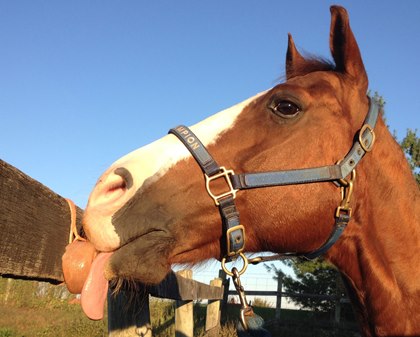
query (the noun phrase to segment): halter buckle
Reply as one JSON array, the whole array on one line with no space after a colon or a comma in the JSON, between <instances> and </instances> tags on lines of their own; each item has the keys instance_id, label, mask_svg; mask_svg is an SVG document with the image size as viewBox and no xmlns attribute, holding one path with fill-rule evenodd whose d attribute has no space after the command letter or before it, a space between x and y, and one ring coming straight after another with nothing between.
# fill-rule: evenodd
<instances>
[{"instance_id":1,"label":"halter buckle","mask_svg":"<svg viewBox=\"0 0 420 337\"><path fill-rule=\"evenodd\" d=\"M242 253L244 249L245 237L245 229L243 225L238 225L227 229L226 233L227 255L230 257L237 256L238 254ZM234 249L240 245L241 244L240 248Z\"/></svg>"},{"instance_id":2,"label":"halter buckle","mask_svg":"<svg viewBox=\"0 0 420 337\"><path fill-rule=\"evenodd\" d=\"M220 172L214 175L210 176L206 174L204 174L206 183L206 188L209 195L214 201L216 206L219 206L219 200L227 196L232 196L233 200L234 198L235 200L238 189L234 189L231 181L230 176L231 176L235 175L233 170L227 170L225 167L221 166L220 168ZM219 179L220 178L224 178L224 179L228 186L229 190L218 195L212 193L210 186L210 183L215 180Z\"/></svg>"},{"instance_id":3,"label":"halter buckle","mask_svg":"<svg viewBox=\"0 0 420 337\"><path fill-rule=\"evenodd\" d=\"M360 130L359 132L358 141L359 141L360 145L365 152L370 152L372 149L375 142L375 138L376 138L373 128L368 124L364 124ZM371 139L369 143L369 139L365 137L365 139L363 136L366 130L368 130L371 135Z\"/></svg>"}]
</instances>

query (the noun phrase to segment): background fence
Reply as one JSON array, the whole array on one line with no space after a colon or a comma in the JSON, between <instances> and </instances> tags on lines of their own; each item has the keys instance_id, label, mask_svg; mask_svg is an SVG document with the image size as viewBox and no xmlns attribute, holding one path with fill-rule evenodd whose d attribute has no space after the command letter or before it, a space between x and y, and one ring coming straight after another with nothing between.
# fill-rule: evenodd
<instances>
[{"instance_id":1,"label":"background fence","mask_svg":"<svg viewBox=\"0 0 420 337\"><path fill-rule=\"evenodd\" d=\"M126 310L125 314L121 316L121 308L127 306L127 295L123 293L121 298L109 298L109 307L108 311L110 336L115 337L136 337L141 332L141 336L152 336L152 331L150 323L150 314L148 304L149 294L156 297L176 300L175 319L175 337L192 337L194 329L193 306L193 301L209 300L206 313L206 323L205 330L208 336L217 336L222 322L227 320L228 306L237 305L228 299L230 295L232 300L237 295L236 291L228 289L230 282L223 271L219 270L219 278L214 279L209 286L205 284L192 280L192 270L183 270L176 274L171 274L161 285L146 288L143 292L140 299L138 289L135 295L138 300L132 303L130 311ZM301 320L292 320L282 317L282 309L281 304L283 298L314 298L324 301L330 301L336 304L333 317L311 320L311 324L317 327L327 329L334 329L337 336L341 336L341 330L358 331L354 322L343 321L341 315L343 305L349 304L349 300L339 293L335 295L301 294L282 291L282 277L277 278L277 290L258 290L246 289L247 296L265 297L270 296L275 298L274 316L267 320L267 326L287 326L302 325ZM138 314L141 307L142 314Z\"/></svg>"},{"instance_id":2,"label":"background fence","mask_svg":"<svg viewBox=\"0 0 420 337\"><path fill-rule=\"evenodd\" d=\"M220 327L221 309L221 301L225 295L222 283L222 279L217 278L211 281L209 285L192 280L192 270L183 270L176 273L172 273L167 276L163 282L156 286L146 286L135 289L124 289L115 295L108 294L108 322L109 336L116 337L135 337L139 336L152 337L152 331L149 304L149 295L160 298L170 299L176 301L175 312L175 337L192 337L194 330L193 302L205 299L210 301L207 306L205 331L209 335L217 336Z\"/></svg>"},{"instance_id":3,"label":"background fence","mask_svg":"<svg viewBox=\"0 0 420 337\"><path fill-rule=\"evenodd\" d=\"M171 274L157 287L145 287L137 284L136 289L123 287L116 297L109 294L107 322L104 324L100 322L91 322L83 316L79 308L80 315L72 317L72 321L80 321L77 331L87 331L81 323L104 327L102 331L88 334L79 333L78 336L103 336L107 334L114 337L152 336L152 321L153 325L153 336L204 336L204 331L206 336L234 336L233 330L239 315L239 304L233 304L232 298L238 303L236 294L229 290L229 279L226 279L223 289L219 286L223 279L212 280L210 286L187 278L193 275L188 270L179 274ZM344 320L340 309L340 320L333 314L286 309L281 309L280 316L273 302L270 307L254 307L255 312L264 318L267 326L274 336L284 335L291 336L334 336L357 336L357 328L354 322L349 323L346 316ZM39 311L48 312L51 308L51 304L56 308L55 315L59 315L59 309L73 311L79 306L65 304L74 302L74 296L67 294L64 287L49 286L45 283L28 282L29 287L22 287L22 281L16 282L8 278L0 283L0 311L7 316L9 307L14 312L13 302L18 298L22 301L17 305L26 308L22 311L33 322L33 316L41 315ZM247 284L247 292L257 296L251 301L258 305L260 296L271 296L275 299L284 299L292 294L285 292L278 293L274 290L255 290ZM6 334L6 336L36 335L49 336L71 336L75 334L27 333L16 330L16 334ZM62 330L69 329L62 326L62 321L49 322L50 326L49 330L55 329ZM0 337L3 328L16 326L1 324L8 321L4 317L0 319ZM346 301L340 300L340 307L348 311L350 308ZM251 277L249 284L262 282ZM309 294L298 295L303 298ZM207 305L206 298L215 298L209 300ZM156 296L165 300L154 299ZM48 330L44 323L43 330ZM222 331L218 333L222 323ZM225 301L217 300L224 297ZM56 299L51 302L50 297ZM230 333L225 332L230 328ZM333 298L328 300L337 301Z\"/></svg>"}]
</instances>

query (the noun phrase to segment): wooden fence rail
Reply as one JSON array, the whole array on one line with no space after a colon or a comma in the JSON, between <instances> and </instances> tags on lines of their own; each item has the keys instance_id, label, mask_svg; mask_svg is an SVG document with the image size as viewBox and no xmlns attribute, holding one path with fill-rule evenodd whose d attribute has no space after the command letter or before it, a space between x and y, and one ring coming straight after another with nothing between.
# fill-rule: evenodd
<instances>
[{"instance_id":1,"label":"wooden fence rail","mask_svg":"<svg viewBox=\"0 0 420 337\"><path fill-rule=\"evenodd\" d=\"M9 164L0 159L0 275L13 277L47 281L53 283L59 283L63 281L61 259L68 241L70 225L70 211L66 200L43 185ZM81 227L82 210L77 208L77 225Z\"/></svg>"}]
</instances>

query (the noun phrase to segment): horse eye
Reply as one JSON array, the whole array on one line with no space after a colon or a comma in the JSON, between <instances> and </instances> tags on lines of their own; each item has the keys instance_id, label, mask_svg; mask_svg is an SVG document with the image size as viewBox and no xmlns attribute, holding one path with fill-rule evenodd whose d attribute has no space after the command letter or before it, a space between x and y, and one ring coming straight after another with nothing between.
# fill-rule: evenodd
<instances>
[{"instance_id":1,"label":"horse eye","mask_svg":"<svg viewBox=\"0 0 420 337\"><path fill-rule=\"evenodd\" d=\"M272 107L273 112L282 117L287 118L292 118L296 116L301 110L299 106L292 102L287 100L283 100L276 102Z\"/></svg>"}]
</instances>

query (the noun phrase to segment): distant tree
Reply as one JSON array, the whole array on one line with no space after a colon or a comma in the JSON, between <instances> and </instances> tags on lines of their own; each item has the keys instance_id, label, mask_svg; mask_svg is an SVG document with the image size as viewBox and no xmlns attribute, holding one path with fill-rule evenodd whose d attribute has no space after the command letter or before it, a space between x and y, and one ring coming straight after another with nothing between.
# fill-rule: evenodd
<instances>
[{"instance_id":1,"label":"distant tree","mask_svg":"<svg viewBox=\"0 0 420 337\"><path fill-rule=\"evenodd\" d=\"M382 117L384 121L388 128L390 128L388 124L387 123L384 111L385 111L385 108L386 102L382 96L377 92L375 90L374 96L373 94L373 99L377 101L381 107L382 109ZM371 95L370 90L369 89L368 94L370 97Z\"/></svg>"},{"instance_id":2,"label":"distant tree","mask_svg":"<svg viewBox=\"0 0 420 337\"><path fill-rule=\"evenodd\" d=\"M416 179L418 185L420 186L420 139L417 135L417 130L408 129L406 135L400 144L405 153L414 175Z\"/></svg>"},{"instance_id":3,"label":"distant tree","mask_svg":"<svg viewBox=\"0 0 420 337\"><path fill-rule=\"evenodd\" d=\"M284 263L293 268L296 277L285 275L278 269L276 268L274 264L266 265L267 270L272 271L276 274L275 279L277 279L279 274L283 276L283 286L285 291L294 293L303 294L334 295L340 294L344 297L344 289L341 283L337 283L339 279L338 272L330 263L320 258L310 261L294 260L290 260ZM304 309L308 309L314 311L328 312L334 309L335 302L312 297L300 297L292 299Z\"/></svg>"},{"instance_id":4,"label":"distant tree","mask_svg":"<svg viewBox=\"0 0 420 337\"><path fill-rule=\"evenodd\" d=\"M400 143L399 143L403 150L409 163L418 184L420 187L420 139L417 135L417 130L407 129L406 135ZM378 92L374 92L373 98L377 100L382 107L383 108L383 112L382 116L386 124L385 108L384 110L386 102L382 96ZM395 139L397 139L395 130L393 133ZM387 124L388 128L391 127ZM370 95L370 90L368 94Z\"/></svg>"}]
</instances>

